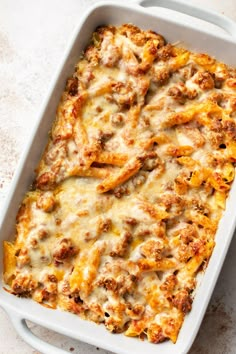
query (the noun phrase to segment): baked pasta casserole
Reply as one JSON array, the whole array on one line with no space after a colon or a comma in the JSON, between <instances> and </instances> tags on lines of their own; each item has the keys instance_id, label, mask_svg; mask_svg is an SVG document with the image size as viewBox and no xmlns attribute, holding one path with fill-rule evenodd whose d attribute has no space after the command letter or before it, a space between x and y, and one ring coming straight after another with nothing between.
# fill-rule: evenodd
<instances>
[{"instance_id":1,"label":"baked pasta casserole","mask_svg":"<svg viewBox=\"0 0 236 354\"><path fill-rule=\"evenodd\" d=\"M149 30L142 30L130 23L118 27L110 26L99 27L93 34L91 41L78 62L73 76L69 78L57 110L56 117L49 135L48 143L36 170L36 176L32 187L25 196L19 209L16 222L16 233L14 242L4 242L4 276L6 290L17 296L28 297L50 308L60 308L97 323L103 323L109 331L137 337L156 343L169 339L175 343L185 316L191 309L197 274L206 267L214 247L214 238L234 176L234 165L236 161L236 71L206 54L191 52L175 44L166 43L161 35Z\"/></svg>"}]
</instances>

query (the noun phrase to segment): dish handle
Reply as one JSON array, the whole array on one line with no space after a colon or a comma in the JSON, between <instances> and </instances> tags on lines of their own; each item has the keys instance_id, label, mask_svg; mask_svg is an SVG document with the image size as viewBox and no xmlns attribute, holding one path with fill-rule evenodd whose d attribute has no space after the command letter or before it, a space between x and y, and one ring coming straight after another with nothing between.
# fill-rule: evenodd
<instances>
[{"instance_id":1,"label":"dish handle","mask_svg":"<svg viewBox=\"0 0 236 354\"><path fill-rule=\"evenodd\" d=\"M145 7L157 6L173 10L184 13L184 14L189 15L214 24L223 29L231 36L236 39L236 22L221 14L211 10L206 9L196 5L190 3L185 0L135 0L134 2L139 5Z\"/></svg>"},{"instance_id":2,"label":"dish handle","mask_svg":"<svg viewBox=\"0 0 236 354\"><path fill-rule=\"evenodd\" d=\"M11 320L14 327L17 332L22 338L26 342L35 349L44 354L50 354L54 353L61 354L68 354L68 351L59 348L53 345L46 342L42 339L38 338L30 329L27 324L25 319L21 317L16 313L12 313L11 311L7 310L7 312Z\"/></svg>"}]
</instances>

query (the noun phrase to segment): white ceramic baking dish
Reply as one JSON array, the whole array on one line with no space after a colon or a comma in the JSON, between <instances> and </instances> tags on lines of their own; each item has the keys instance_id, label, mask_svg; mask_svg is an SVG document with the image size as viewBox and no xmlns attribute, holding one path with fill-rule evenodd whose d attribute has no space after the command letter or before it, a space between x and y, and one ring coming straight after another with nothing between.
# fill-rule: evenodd
<instances>
[{"instance_id":1,"label":"white ceramic baking dish","mask_svg":"<svg viewBox=\"0 0 236 354\"><path fill-rule=\"evenodd\" d=\"M0 217L0 240L12 239L14 232L15 217L20 202L25 192L29 188L34 176L34 167L36 166L47 140L50 127L67 77L73 72L74 66L95 28L102 24L117 24L131 22L145 29L152 29L163 34L168 41L175 42L181 40L183 45L190 49L208 53L214 56L230 65L235 65L236 42L232 37L236 38L236 24L222 15L192 6L186 2L173 0L130 0L128 4L113 2L105 2L90 8L81 20L72 39L68 49L41 111L36 129L20 162L12 183L10 192L3 209L3 213ZM235 210L236 196L236 182L234 182L227 204L227 208L221 221L216 237L216 246L206 271L200 279L196 292L192 310L185 320L176 344L173 344L169 341L157 345L120 335L110 334L104 326L85 321L72 314L60 311L47 309L28 299L20 299L3 290L2 276L0 275L0 305L5 309L18 333L31 345L42 353L49 354L55 353L66 354L64 350L55 347L36 337L27 326L26 319L60 333L120 354L141 354L146 353L179 354L187 353L191 346L197 333L220 271L236 225L236 214ZM149 6L160 6L185 13L211 22L223 28L228 34L217 35L204 29L194 28L190 21L184 24L172 12L167 18L160 12L150 11ZM0 251L0 274L2 273L2 245Z\"/></svg>"}]
</instances>

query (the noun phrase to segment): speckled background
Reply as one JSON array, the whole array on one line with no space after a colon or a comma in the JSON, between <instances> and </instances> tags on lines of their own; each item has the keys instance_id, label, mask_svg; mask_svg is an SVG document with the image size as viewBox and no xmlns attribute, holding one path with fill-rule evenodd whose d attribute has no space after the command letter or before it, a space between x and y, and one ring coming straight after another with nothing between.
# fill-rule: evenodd
<instances>
[{"instance_id":1,"label":"speckled background","mask_svg":"<svg viewBox=\"0 0 236 354\"><path fill-rule=\"evenodd\" d=\"M61 2L57 0L17 0L0 0L0 212L18 161L36 122L39 109L51 81L61 60L74 28L80 19L82 13L89 4L97 2L96 0L69 0ZM236 354L236 285L234 273L236 269L236 239L234 238L213 296L196 340L189 354ZM23 342L16 333L4 311L0 309L0 354L34 354L39 353ZM32 324L32 329L39 337L64 349L75 354L108 354L108 352L65 337ZM236 21L236 0L188 0L193 3L211 8L230 17Z\"/></svg>"}]
</instances>

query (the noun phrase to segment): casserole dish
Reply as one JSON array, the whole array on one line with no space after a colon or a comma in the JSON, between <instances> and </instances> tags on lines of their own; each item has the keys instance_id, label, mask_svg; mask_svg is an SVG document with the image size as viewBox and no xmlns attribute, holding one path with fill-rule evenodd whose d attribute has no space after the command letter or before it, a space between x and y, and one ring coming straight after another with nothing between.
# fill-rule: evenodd
<instances>
[{"instance_id":1,"label":"casserole dish","mask_svg":"<svg viewBox=\"0 0 236 354\"><path fill-rule=\"evenodd\" d=\"M82 339L91 343L122 353L131 352L134 350L141 353L145 350L154 351L158 348L149 345L125 338L120 339L119 336L112 336L104 332L102 328L96 326L90 323L86 323L70 315L59 312L52 312L41 308L27 300L14 299L3 292L1 296L1 303L8 300L9 306L6 302L5 308L11 313L12 310L21 306L21 310L14 313L14 323L25 337L26 335L24 323L20 318L26 318L50 328L57 330L73 337ZM37 137L31 147L30 153L22 165L24 172L18 174L18 183L15 183L16 191L14 196L6 207L6 216L3 223L3 227L4 233L3 238L9 238L14 222L13 220L12 227L7 221L13 219L19 202L25 189L32 179L33 167L38 158L47 135L48 128L52 122L48 122L48 118L54 111L58 101L65 78L70 72L77 58L81 48L83 48L88 39L77 35L67 60L63 68L61 76L57 82L52 95L55 99L50 99L43 115ZM119 18L122 18L122 22L132 21L142 27L146 27L145 22L151 28L164 34L169 40L173 41L183 37L181 27L177 24L175 25L160 18L158 22L158 28L156 28L157 16L151 16L137 8L131 11L130 7L106 4L95 8L90 12L87 19L83 25L84 33L90 34L97 25L104 22L117 23ZM231 205L234 202L229 198L228 209L221 224L225 221L228 229L224 228L224 243L221 239L220 227L216 241L220 248L216 248L213 258L219 262L211 262L200 287L198 289L193 310L196 314L192 314L187 318L188 326L192 326L193 334L197 332L197 327L200 322L203 312L208 300L227 247L229 243L234 224L234 220ZM232 55L235 48L232 41L228 40L218 39L214 36L204 35L205 43L203 40L203 34L199 31L200 40L196 40L198 34L192 31L194 40L194 49L203 51L207 51L230 64L231 64L227 58L220 57L220 53L217 53L217 48L228 47L228 51L229 59ZM191 343L186 341L186 337L192 340L193 336L188 336L186 323L183 328L178 341L175 346L168 343L161 345L162 352L186 352ZM39 344L39 342L33 342L32 336L27 339L42 352L52 352L53 350ZM100 339L94 340L90 339L91 331L95 336ZM73 329L80 325L82 324L80 333ZM191 44L186 37L186 44L189 48ZM215 41L216 48L211 47L211 43ZM209 267L214 268L214 273L209 271ZM221 251L214 258L217 250ZM56 325L56 323L63 323L63 325ZM166 31L172 32L167 35ZM30 315L27 314L30 308ZM229 26L229 30L233 29Z\"/></svg>"}]
</instances>

